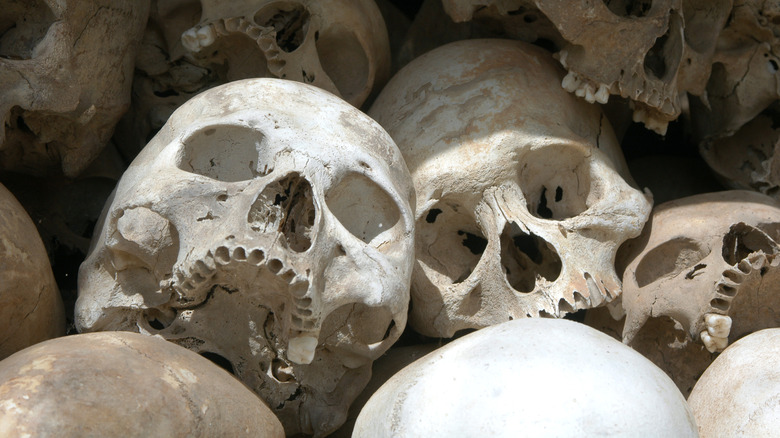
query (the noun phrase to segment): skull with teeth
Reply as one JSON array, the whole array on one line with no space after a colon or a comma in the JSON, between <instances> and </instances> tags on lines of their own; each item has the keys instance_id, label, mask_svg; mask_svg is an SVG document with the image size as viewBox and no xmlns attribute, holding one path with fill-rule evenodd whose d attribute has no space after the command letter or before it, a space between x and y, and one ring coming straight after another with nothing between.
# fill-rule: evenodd
<instances>
[{"instance_id":1,"label":"skull with teeth","mask_svg":"<svg viewBox=\"0 0 780 438\"><path fill-rule=\"evenodd\" d=\"M390 61L389 42L381 13L372 0L289 1L249 0L229 1L201 0L202 12L200 23L181 34L182 42L197 64L223 70L227 80L272 76L312 84L342 97L355 106L360 106L370 93L374 84L383 83L389 74Z\"/></svg>"},{"instance_id":2,"label":"skull with teeth","mask_svg":"<svg viewBox=\"0 0 780 438\"><path fill-rule=\"evenodd\" d=\"M75 177L84 170L108 142L116 123L129 104L133 61L148 13L149 1L123 0L100 0L84 1L62 0L11 0L3 3L0 13L0 143L0 168L24 173L39 174L62 171L66 176Z\"/></svg>"},{"instance_id":3,"label":"skull with teeth","mask_svg":"<svg viewBox=\"0 0 780 438\"><path fill-rule=\"evenodd\" d=\"M614 267L615 250L622 241L639 234L650 210L650 200L627 183L628 173L612 129L597 107L572 96L560 87L561 70L548 52L525 43L506 40L465 40L436 49L410 63L393 78L372 106L370 114L388 130L401 150L411 171L417 193L416 263L412 283L411 325L428 336L449 337L460 329L480 328L515 318L531 316L556 316L608 302L621 293Z\"/></svg>"},{"instance_id":4,"label":"skull with teeth","mask_svg":"<svg viewBox=\"0 0 780 438\"><path fill-rule=\"evenodd\" d=\"M780 305L777 282L780 248L780 206L766 195L747 191L727 191L692 196L662 204L654 209L651 219L640 237L626 243L619 253L619 263L626 265L623 277L624 287L622 303L626 313L623 341L633 346L637 335L651 318L668 317L675 321L692 340L700 340L710 352L721 351L731 342L753 331L775 326L780 322L771 309L777 309Z\"/></svg>"},{"instance_id":5,"label":"skull with teeth","mask_svg":"<svg viewBox=\"0 0 780 438\"><path fill-rule=\"evenodd\" d=\"M279 416L288 434L307 433L321 436L337 428L346 418L347 408L368 381L371 363L398 338L406 323L413 252L413 190L409 173L395 144L379 125L349 104L315 87L277 79L241 80L206 91L180 107L124 174L98 225L91 252L81 268L76 317L79 331L130 330L159 335L224 364L260 395Z\"/></svg>"}]
</instances>

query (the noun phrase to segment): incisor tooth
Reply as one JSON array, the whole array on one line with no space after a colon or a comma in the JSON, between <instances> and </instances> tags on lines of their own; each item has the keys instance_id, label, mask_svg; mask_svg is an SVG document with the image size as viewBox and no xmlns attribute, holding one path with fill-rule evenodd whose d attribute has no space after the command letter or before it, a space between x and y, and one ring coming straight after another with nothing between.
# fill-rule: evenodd
<instances>
[{"instance_id":1,"label":"incisor tooth","mask_svg":"<svg viewBox=\"0 0 780 438\"><path fill-rule=\"evenodd\" d=\"M723 338L728 338L732 324L732 320L729 316L711 313L705 315L704 320L709 334L714 337Z\"/></svg>"},{"instance_id":2,"label":"incisor tooth","mask_svg":"<svg viewBox=\"0 0 780 438\"><path fill-rule=\"evenodd\" d=\"M595 99L598 103L603 104L604 104L608 103L609 95L609 89L606 85L602 84L601 83L598 90L595 95Z\"/></svg>"}]
</instances>

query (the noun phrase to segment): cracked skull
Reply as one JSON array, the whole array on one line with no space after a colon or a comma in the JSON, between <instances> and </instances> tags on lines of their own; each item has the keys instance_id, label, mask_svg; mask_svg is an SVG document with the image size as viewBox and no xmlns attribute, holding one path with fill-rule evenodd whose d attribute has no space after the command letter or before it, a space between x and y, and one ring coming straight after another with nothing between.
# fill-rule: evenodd
<instances>
[{"instance_id":1,"label":"cracked skull","mask_svg":"<svg viewBox=\"0 0 780 438\"><path fill-rule=\"evenodd\" d=\"M376 122L336 96L311 86L277 79L248 79L207 90L180 107L124 174L97 227L92 250L80 271L76 321L79 331L129 330L158 335L222 363L266 401L282 421L288 434L305 433L323 436L345 421L348 406L368 381L371 363L398 338L406 323L413 254L413 189L409 173L394 142Z\"/></svg>"},{"instance_id":2,"label":"cracked skull","mask_svg":"<svg viewBox=\"0 0 780 438\"><path fill-rule=\"evenodd\" d=\"M651 201L627 183L628 171L611 127L598 108L571 95L559 86L563 72L548 52L525 43L506 40L469 40L446 45L421 57L406 66L389 82L369 112L393 136L409 166L417 193L416 262L413 275L410 325L428 336L450 337L459 329L480 328L516 318L560 315L609 302L621 292L614 266L615 251L622 241L639 234L650 211Z\"/></svg>"},{"instance_id":3,"label":"cracked skull","mask_svg":"<svg viewBox=\"0 0 780 438\"><path fill-rule=\"evenodd\" d=\"M148 1L105 0L85 1L59 0L12 0L4 3L0 15L0 141L0 169L35 174L42 174L60 169L67 177L75 177L97 157L112 135L114 126L129 105L133 62L148 13Z\"/></svg>"}]
</instances>

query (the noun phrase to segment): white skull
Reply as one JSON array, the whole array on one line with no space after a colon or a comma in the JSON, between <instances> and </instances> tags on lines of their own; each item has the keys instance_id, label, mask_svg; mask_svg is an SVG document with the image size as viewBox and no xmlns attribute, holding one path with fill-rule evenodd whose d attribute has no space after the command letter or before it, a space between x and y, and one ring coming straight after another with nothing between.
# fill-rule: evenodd
<instances>
[{"instance_id":1,"label":"white skull","mask_svg":"<svg viewBox=\"0 0 780 438\"><path fill-rule=\"evenodd\" d=\"M690 339L701 341L710 352L723 350L729 342L756 330L777 325L780 321L769 309L777 308L780 289L774 279L780 260L775 258L780 252L780 207L773 199L759 193L746 191L726 191L692 196L662 204L656 207L641 236L626 243L619 253L618 264L624 266L622 305L626 313L623 341L633 346L634 338L650 318L668 317L678 323Z\"/></svg>"},{"instance_id":2,"label":"white skull","mask_svg":"<svg viewBox=\"0 0 780 438\"><path fill-rule=\"evenodd\" d=\"M148 14L148 2L128 0L104 0L84 1L62 0L13 0L4 3L0 15L0 158L0 168L27 173L42 174L60 167L66 176L74 177L87 167L109 140L115 124L129 104L133 62Z\"/></svg>"},{"instance_id":3,"label":"white skull","mask_svg":"<svg viewBox=\"0 0 780 438\"><path fill-rule=\"evenodd\" d=\"M677 118L682 110L679 95L687 92L701 96L710 73L710 66L718 34L726 21L732 0L607 0L592 2L571 2L540 0L445 0L445 9L456 22L477 19L488 11L498 11L491 16L513 30L509 34L522 36L523 22L528 31L541 32L562 48L556 56L569 73L562 80L563 87L590 102L606 103L610 95L617 95L630 99L634 110L634 120L659 133L665 133L668 122ZM560 34L558 40L548 29L547 22L551 22Z\"/></svg>"},{"instance_id":4,"label":"white skull","mask_svg":"<svg viewBox=\"0 0 780 438\"><path fill-rule=\"evenodd\" d=\"M224 358L237 376L260 395L279 416L288 434L303 433L322 435L336 429L346 418L347 408L369 379L371 362L389 348L405 327L413 256L413 190L409 173L396 146L378 124L344 101L315 87L278 79L253 79L232 82L202 93L180 107L124 174L96 229L93 249L80 269L76 322L79 331L134 330L157 335L201 353Z\"/></svg>"},{"instance_id":5,"label":"white skull","mask_svg":"<svg viewBox=\"0 0 780 438\"><path fill-rule=\"evenodd\" d=\"M412 283L411 326L425 335L447 337L464 328L480 328L515 318L534 316L557 316L610 301L621 293L613 262L616 249L624 240L638 235L649 214L652 202L623 180L628 176L621 152L607 120L597 108L564 91L559 85L563 72L548 52L524 43L506 40L468 40L446 45L411 62L392 79L371 108L370 114L385 127L401 149L413 178L417 196L416 262Z\"/></svg>"},{"instance_id":6,"label":"white skull","mask_svg":"<svg viewBox=\"0 0 780 438\"><path fill-rule=\"evenodd\" d=\"M383 18L375 3L370 0L235 0L231 1L201 0L202 12L200 23L182 34L182 43L194 58L195 62L211 68L223 68L227 80L270 76L312 84L340 96L355 106L360 106L368 96L375 84L383 84L389 74L390 63L389 42Z\"/></svg>"}]
</instances>

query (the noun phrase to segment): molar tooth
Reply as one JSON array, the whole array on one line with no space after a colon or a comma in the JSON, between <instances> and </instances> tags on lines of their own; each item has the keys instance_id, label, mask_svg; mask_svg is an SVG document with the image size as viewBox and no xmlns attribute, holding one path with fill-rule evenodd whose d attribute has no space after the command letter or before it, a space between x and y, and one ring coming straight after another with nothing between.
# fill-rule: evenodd
<instances>
[{"instance_id":1,"label":"molar tooth","mask_svg":"<svg viewBox=\"0 0 780 438\"><path fill-rule=\"evenodd\" d=\"M728 345L728 338L719 338L711 336L707 331L701 331L700 336L702 342L709 352L713 353L725 349Z\"/></svg>"},{"instance_id":2,"label":"molar tooth","mask_svg":"<svg viewBox=\"0 0 780 438\"><path fill-rule=\"evenodd\" d=\"M194 52L198 52L201 48L199 43L197 34L195 28L191 28L184 32L181 37L181 41L183 46L188 50Z\"/></svg>"},{"instance_id":3,"label":"molar tooth","mask_svg":"<svg viewBox=\"0 0 780 438\"><path fill-rule=\"evenodd\" d=\"M214 254L214 258L217 263L221 265L227 265L230 261L229 249L225 246L221 246L216 249Z\"/></svg>"},{"instance_id":4,"label":"molar tooth","mask_svg":"<svg viewBox=\"0 0 780 438\"><path fill-rule=\"evenodd\" d=\"M259 38L261 34L261 30L258 28L253 26L247 30L246 33L250 38L255 39Z\"/></svg>"},{"instance_id":5,"label":"molar tooth","mask_svg":"<svg viewBox=\"0 0 780 438\"><path fill-rule=\"evenodd\" d=\"M202 47L207 47L211 45L215 42L216 38L216 34L215 30L212 26L208 25L201 28L196 31L197 40L199 45Z\"/></svg>"},{"instance_id":6,"label":"molar tooth","mask_svg":"<svg viewBox=\"0 0 780 438\"><path fill-rule=\"evenodd\" d=\"M723 338L728 338L732 324L732 320L729 316L711 313L709 313L704 315L704 320L707 327L707 331L712 337Z\"/></svg>"},{"instance_id":7,"label":"molar tooth","mask_svg":"<svg viewBox=\"0 0 780 438\"><path fill-rule=\"evenodd\" d=\"M569 92L573 92L578 88L579 82L576 77L576 73L570 72L563 78L561 85L563 88Z\"/></svg>"},{"instance_id":8,"label":"molar tooth","mask_svg":"<svg viewBox=\"0 0 780 438\"><path fill-rule=\"evenodd\" d=\"M595 95L595 100L601 104L605 104L608 103L609 97L609 89L606 85L602 84L601 83L598 90Z\"/></svg>"},{"instance_id":9,"label":"molar tooth","mask_svg":"<svg viewBox=\"0 0 780 438\"><path fill-rule=\"evenodd\" d=\"M307 333L296 337L291 337L288 342L287 357L289 360L298 364L310 364L313 360L318 342L318 338Z\"/></svg>"}]
</instances>

